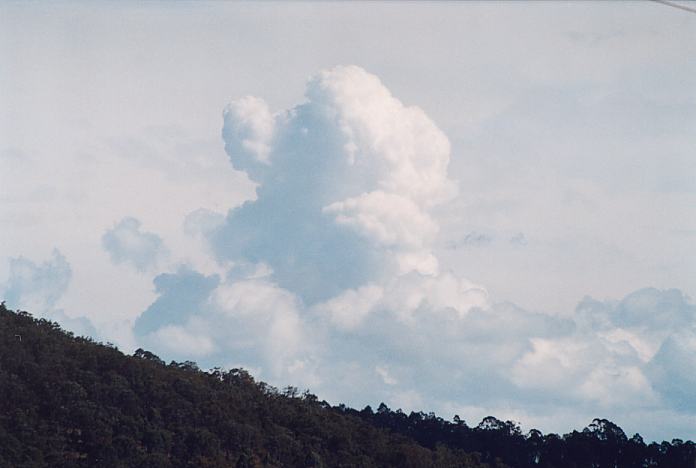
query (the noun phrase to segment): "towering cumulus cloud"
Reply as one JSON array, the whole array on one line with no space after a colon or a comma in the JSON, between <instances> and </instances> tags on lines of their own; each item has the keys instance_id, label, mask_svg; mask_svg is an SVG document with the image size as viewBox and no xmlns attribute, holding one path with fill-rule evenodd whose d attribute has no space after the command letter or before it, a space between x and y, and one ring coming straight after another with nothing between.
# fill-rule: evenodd
<instances>
[{"instance_id":1,"label":"towering cumulus cloud","mask_svg":"<svg viewBox=\"0 0 696 468\"><path fill-rule=\"evenodd\" d=\"M438 274L438 263L431 251L431 243L439 227L429 214L432 207L456 195L456 185L446 176L451 150L447 138L419 108L405 106L391 94L376 77L354 65L323 71L310 80L306 94L307 102L292 109L272 114L262 99L246 97L229 105L225 110L223 135L226 149L234 166L247 172L258 184L257 199L231 212L225 227L218 231L213 241L220 257L264 263L273 268L273 279L311 304L331 297L347 288L357 288L392 275L413 272L429 275Z\"/></svg>"},{"instance_id":2,"label":"towering cumulus cloud","mask_svg":"<svg viewBox=\"0 0 696 468\"><path fill-rule=\"evenodd\" d=\"M225 108L222 134L231 163L256 182L256 198L230 211L225 219L212 219L200 210L189 215L184 226L207 239L220 265L231 265L225 277L206 277L187 268L158 276L155 281L159 299L138 318L134 331L141 343L174 356L196 355L203 364L240 364L259 369L265 379L310 384L319 391L322 382L334 378L329 374L344 365L345 353L355 353L355 371L370 373L370 380L393 372L381 363L388 357L370 352L360 357L355 341L365 328L401 323L405 329L414 329L423 318L439 314L447 320L460 320L474 309L488 307L487 291L463 279L440 271L431 246L439 228L431 209L457 195L456 185L446 174L451 152L448 139L419 108L406 106L390 94L378 78L353 65L320 72L308 82L305 102L291 109L273 113L261 98L242 97ZM386 332L382 338L385 351L395 344Z\"/></svg>"}]
</instances>

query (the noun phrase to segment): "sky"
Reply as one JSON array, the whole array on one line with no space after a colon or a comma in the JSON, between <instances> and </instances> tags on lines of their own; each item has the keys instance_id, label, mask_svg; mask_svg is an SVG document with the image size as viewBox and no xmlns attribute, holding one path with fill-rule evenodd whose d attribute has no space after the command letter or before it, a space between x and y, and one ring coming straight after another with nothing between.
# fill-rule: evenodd
<instances>
[{"instance_id":1,"label":"sky","mask_svg":"<svg viewBox=\"0 0 696 468\"><path fill-rule=\"evenodd\" d=\"M194 360L202 366L243 367L272 385L305 387L330 402L430 411L449 419L456 413L472 425L489 415L521 422L523 427L564 433L602 416L649 439L696 439L696 129L696 15L655 2L271 3L165 2L7 2L0 4L0 291L7 305L58 321L67 329L113 343L127 353L143 346L166 359Z\"/></svg>"}]
</instances>

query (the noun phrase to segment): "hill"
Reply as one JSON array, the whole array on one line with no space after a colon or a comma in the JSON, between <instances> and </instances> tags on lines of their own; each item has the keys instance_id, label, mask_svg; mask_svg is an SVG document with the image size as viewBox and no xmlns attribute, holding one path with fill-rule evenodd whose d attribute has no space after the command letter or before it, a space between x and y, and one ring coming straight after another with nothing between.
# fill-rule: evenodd
<instances>
[{"instance_id":1,"label":"hill","mask_svg":"<svg viewBox=\"0 0 696 468\"><path fill-rule=\"evenodd\" d=\"M390 467L593 467L694 466L696 447L692 442L675 441L646 445L638 434L629 439L622 430L607 420L596 420L586 429L562 436L531 431L523 435L516 424L489 417L473 428L457 418L451 423L431 414L394 412L383 404L375 411L368 407L360 411L340 405L335 408L308 392L300 393L291 386L281 391L258 381L243 369L202 371L192 362L166 364L154 354L140 349L131 357L110 346L61 330L58 325L23 312L14 312L1 305L0 314L0 467L226 467L285 466L311 467L334 466Z\"/></svg>"}]
</instances>

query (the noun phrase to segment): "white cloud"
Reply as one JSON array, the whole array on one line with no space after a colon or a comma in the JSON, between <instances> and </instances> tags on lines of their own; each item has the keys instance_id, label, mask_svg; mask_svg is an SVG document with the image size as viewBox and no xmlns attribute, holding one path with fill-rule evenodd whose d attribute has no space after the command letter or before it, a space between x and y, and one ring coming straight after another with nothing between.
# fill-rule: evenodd
<instances>
[{"instance_id":1,"label":"white cloud","mask_svg":"<svg viewBox=\"0 0 696 468\"><path fill-rule=\"evenodd\" d=\"M345 137L344 147L348 163L363 175L371 176L375 188L403 196L421 205L431 206L449 199L456 193L456 185L446 176L450 157L450 145L448 139L422 110L416 107L406 107L390 93L377 77L356 66L339 66L332 69L322 71L310 80L306 94L311 104L328 117L333 119Z\"/></svg>"},{"instance_id":2,"label":"white cloud","mask_svg":"<svg viewBox=\"0 0 696 468\"><path fill-rule=\"evenodd\" d=\"M207 238L218 262L234 262L223 281L206 279L198 272L181 270L176 275L161 275L156 283L160 297L138 320L135 331L145 342L157 345L153 339L162 327L180 326L196 337L203 331L213 338L215 353L206 357L206 362L225 353L241 353L240 360L258 368L275 381L291 375L312 382L323 381L329 362L321 356L336 353L335 332L346 333L338 342L349 352L352 335L382 322L401 322L410 333L423 323L461 320L473 309L490 307L485 288L440 271L430 248L439 228L429 212L456 193L455 183L448 178L449 144L445 136L420 109L404 106L372 75L355 66L327 70L309 80L306 103L272 115L262 100L245 98L226 107L223 135L232 164L247 171L258 184L256 198L230 211L222 226L216 213L199 209L186 217L187 231ZM249 140L259 140L270 146L267 156L260 157ZM268 274L259 276L254 267L268 268ZM422 338L413 339L423 346L431 346ZM182 287L199 282L201 287Z\"/></svg>"},{"instance_id":3,"label":"white cloud","mask_svg":"<svg viewBox=\"0 0 696 468\"><path fill-rule=\"evenodd\" d=\"M387 276L414 271L430 275L438 275L438 262L431 250L439 226L431 215L431 209L456 195L456 184L446 175L451 152L448 140L422 110L404 105L392 95L377 77L356 66L340 66L317 73L307 84L306 103L272 115L258 98L245 98L227 107L223 132L226 149L234 166L245 171L258 183L257 198L230 212L225 226L217 229L210 237L218 258L239 261L264 262L272 268L274 281L294 292L310 304L333 297L346 289L356 289ZM270 147L262 165L248 162L250 131ZM239 131L241 127L274 129L272 140L270 130ZM256 114L260 124L246 124Z\"/></svg>"},{"instance_id":4,"label":"white cloud","mask_svg":"<svg viewBox=\"0 0 696 468\"><path fill-rule=\"evenodd\" d=\"M380 191L374 191L328 205L324 208L324 212L335 216L336 222L353 228L369 238L373 238L377 243L390 247L408 247L421 248L432 240L437 231L437 226L433 220L420 210L418 206L409 199L401 196Z\"/></svg>"}]
</instances>

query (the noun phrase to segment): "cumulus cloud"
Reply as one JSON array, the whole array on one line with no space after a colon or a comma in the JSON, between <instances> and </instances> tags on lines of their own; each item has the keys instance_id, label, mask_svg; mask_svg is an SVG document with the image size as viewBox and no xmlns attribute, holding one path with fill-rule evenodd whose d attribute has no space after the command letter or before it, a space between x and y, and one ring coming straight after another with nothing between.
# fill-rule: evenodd
<instances>
[{"instance_id":1,"label":"cumulus cloud","mask_svg":"<svg viewBox=\"0 0 696 468\"><path fill-rule=\"evenodd\" d=\"M373 174L368 184L410 199L422 206L431 206L448 199L456 193L456 187L446 174L450 156L450 145L448 139L422 110L414 106L405 106L393 96L377 77L356 66L348 66L322 71L310 81L306 94L311 106L316 107L339 128L343 136L344 157L349 166L356 166L362 175Z\"/></svg>"},{"instance_id":2,"label":"cumulus cloud","mask_svg":"<svg viewBox=\"0 0 696 468\"><path fill-rule=\"evenodd\" d=\"M226 149L234 166L247 172L257 185L257 199L229 212L226 224L210 236L220 258L266 263L272 268L274 282L298 294L308 304L331 298L347 289L355 289L392 274L403 274L413 271L434 275L438 273L438 262L431 252L431 244L439 228L430 211L433 207L450 199L456 194L456 184L446 176L451 150L447 138L419 108L401 104L377 78L358 67L346 66L320 72L308 82L305 103L270 116L267 106L259 98L244 98L229 105L225 111L223 134Z\"/></svg>"},{"instance_id":3,"label":"cumulus cloud","mask_svg":"<svg viewBox=\"0 0 696 468\"><path fill-rule=\"evenodd\" d=\"M159 298L137 319L134 330L139 341L156 346L164 340L169 350L181 343L181 354L201 336L213 337L210 346L200 346L198 356L208 363L234 353L235 360L260 369L273 380L292 374L318 383L317 372L327 370L322 355L353 346L351 334L381 321L396 321L409 328L436 314L455 320L466 316L472 309L490 306L485 288L440 270L431 247L439 228L431 210L456 195L456 184L446 175L451 151L447 138L419 108L404 105L390 93L377 77L350 65L321 72L308 81L305 103L273 114L261 99L246 97L225 107L222 136L232 165L246 172L256 184L256 198L230 211L225 219L211 210L196 210L185 217L184 228L187 233L207 239L220 264L231 265L225 277L204 275L188 267L156 277L155 284ZM378 361L361 370L375 378L374 368L386 369ZM335 332L346 334L338 340Z\"/></svg>"},{"instance_id":4,"label":"cumulus cloud","mask_svg":"<svg viewBox=\"0 0 696 468\"><path fill-rule=\"evenodd\" d=\"M114 264L127 264L142 272L155 267L166 255L167 251L161 238L157 234L141 231L141 223L138 219L131 217L126 217L104 233L102 237L102 246L109 253L111 260Z\"/></svg>"}]
</instances>

